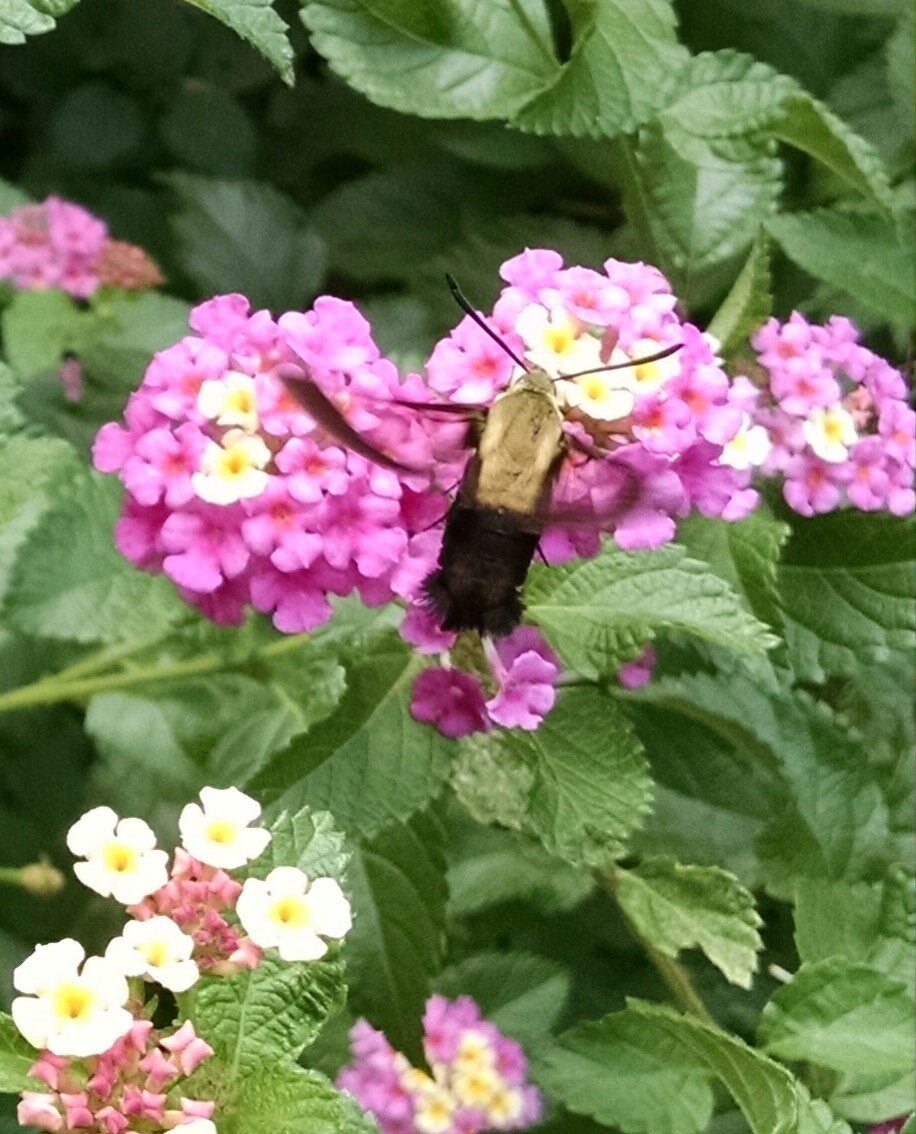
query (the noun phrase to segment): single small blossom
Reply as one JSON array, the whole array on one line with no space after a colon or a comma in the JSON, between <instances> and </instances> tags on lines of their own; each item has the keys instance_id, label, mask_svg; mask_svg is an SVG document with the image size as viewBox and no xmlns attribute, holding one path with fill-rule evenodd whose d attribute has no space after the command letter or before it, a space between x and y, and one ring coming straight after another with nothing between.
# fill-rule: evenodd
<instances>
[{"instance_id":1,"label":"single small blossom","mask_svg":"<svg viewBox=\"0 0 916 1134\"><path fill-rule=\"evenodd\" d=\"M727 465L735 469L742 470L762 466L769 455L772 445L766 429L761 425L752 425L749 415L745 413L742 417L742 425L738 432L724 446L719 459L720 464Z\"/></svg>"},{"instance_id":2,"label":"single small blossom","mask_svg":"<svg viewBox=\"0 0 916 1134\"><path fill-rule=\"evenodd\" d=\"M235 788L221 789L206 787L199 792L202 806L192 803L184 807L178 820L184 849L200 862L226 870L237 868L258 857L270 842L270 833L262 828L253 828L248 825L260 818L261 808L256 801Z\"/></svg>"},{"instance_id":3,"label":"single small blossom","mask_svg":"<svg viewBox=\"0 0 916 1134\"><path fill-rule=\"evenodd\" d=\"M196 982L200 972L191 957L194 946L193 938L183 932L172 919L159 915L146 920L130 921L125 925L121 935L108 943L105 955L127 976L144 976L157 982L174 992L184 992Z\"/></svg>"},{"instance_id":4,"label":"single small blossom","mask_svg":"<svg viewBox=\"0 0 916 1134\"><path fill-rule=\"evenodd\" d=\"M840 463L846 460L849 448L858 439L852 416L838 404L825 409L820 407L813 409L801 426L804 438L816 456L830 463Z\"/></svg>"},{"instance_id":5,"label":"single small blossom","mask_svg":"<svg viewBox=\"0 0 916 1134\"><path fill-rule=\"evenodd\" d=\"M250 878L245 881L236 908L240 922L252 940L261 948L276 947L282 959L288 961L303 961L320 959L327 951L326 938L341 940L350 929L352 922L349 903L337 883L332 878L317 878L310 882L307 876L297 868L280 866L272 870L265 880Z\"/></svg>"},{"instance_id":6,"label":"single small blossom","mask_svg":"<svg viewBox=\"0 0 916 1134\"><path fill-rule=\"evenodd\" d=\"M49 945L40 945L13 973L14 988L25 994L13 1000L11 1011L14 1022L27 1041L37 1048L46 1048L55 1055L87 1056L103 1052L130 1029L133 1019L124 1006L128 998L128 985L122 974L114 965L100 957L85 958L84 949L74 940L69 938Z\"/></svg>"},{"instance_id":7,"label":"single small blossom","mask_svg":"<svg viewBox=\"0 0 916 1134\"><path fill-rule=\"evenodd\" d=\"M202 453L199 471L192 476L191 483L195 493L202 500L211 504L226 505L261 495L269 483L269 475L264 469L271 459L271 451L262 439L241 429L233 429L224 434L221 443L209 442Z\"/></svg>"},{"instance_id":8,"label":"single small blossom","mask_svg":"<svg viewBox=\"0 0 916 1134\"><path fill-rule=\"evenodd\" d=\"M648 643L638 657L620 666L617 673L617 680L622 687L628 689L635 689L644 686L651 680L653 668L656 661L655 649Z\"/></svg>"},{"instance_id":9,"label":"single small blossom","mask_svg":"<svg viewBox=\"0 0 916 1134\"><path fill-rule=\"evenodd\" d=\"M86 858L86 862L74 864L74 872L84 885L105 897L112 896L124 905L135 903L161 886L166 881L168 854L156 848L155 835L146 822L137 818L120 819L110 807L97 807L84 814L70 829L67 836L67 845L72 854Z\"/></svg>"},{"instance_id":10,"label":"single small blossom","mask_svg":"<svg viewBox=\"0 0 916 1134\"><path fill-rule=\"evenodd\" d=\"M205 417L214 421L219 425L228 427L235 426L250 434L258 427L255 380L251 375L236 371L228 371L222 378L205 380L200 387L197 400L197 406Z\"/></svg>"},{"instance_id":11,"label":"single small blossom","mask_svg":"<svg viewBox=\"0 0 916 1134\"><path fill-rule=\"evenodd\" d=\"M17 1120L21 1126L33 1126L42 1130L57 1131L63 1128L64 1118L57 1106L57 1096L29 1091L24 1091L17 1107Z\"/></svg>"},{"instance_id":12,"label":"single small blossom","mask_svg":"<svg viewBox=\"0 0 916 1134\"><path fill-rule=\"evenodd\" d=\"M483 690L478 680L471 675L455 669L434 667L423 670L416 678L413 685L410 708L411 716L420 723L434 724L442 734L453 739L479 731L486 731L488 727Z\"/></svg>"},{"instance_id":13,"label":"single small blossom","mask_svg":"<svg viewBox=\"0 0 916 1134\"><path fill-rule=\"evenodd\" d=\"M520 312L516 318L514 328L524 344L526 360L554 377L573 374L602 365L600 340L591 335L583 334L584 324L561 307L556 307L551 310L539 304L531 304Z\"/></svg>"}]
</instances>

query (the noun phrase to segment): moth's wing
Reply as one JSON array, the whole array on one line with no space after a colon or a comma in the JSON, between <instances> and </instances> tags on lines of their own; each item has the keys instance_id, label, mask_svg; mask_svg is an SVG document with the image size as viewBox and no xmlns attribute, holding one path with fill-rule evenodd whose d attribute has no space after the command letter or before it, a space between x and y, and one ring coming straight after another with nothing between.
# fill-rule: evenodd
<instances>
[{"instance_id":1,"label":"moth's wing","mask_svg":"<svg viewBox=\"0 0 916 1134\"><path fill-rule=\"evenodd\" d=\"M368 460L382 467L401 472L411 474L423 471L398 461L380 451L352 427L340 411L309 377L298 371L287 373L281 368L276 373L290 394L315 422L349 449Z\"/></svg>"}]
</instances>

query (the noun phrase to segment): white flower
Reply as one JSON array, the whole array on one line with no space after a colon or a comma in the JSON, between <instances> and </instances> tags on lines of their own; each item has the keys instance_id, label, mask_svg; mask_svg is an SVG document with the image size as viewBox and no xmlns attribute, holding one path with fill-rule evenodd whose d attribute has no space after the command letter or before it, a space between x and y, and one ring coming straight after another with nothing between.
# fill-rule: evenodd
<instances>
[{"instance_id":1,"label":"white flower","mask_svg":"<svg viewBox=\"0 0 916 1134\"><path fill-rule=\"evenodd\" d=\"M602 362L600 355L601 347L600 341L586 331L582 322L559 307L550 310L539 304L529 304L516 316L515 329L525 345L525 358L553 378L600 366Z\"/></svg>"},{"instance_id":2,"label":"white flower","mask_svg":"<svg viewBox=\"0 0 916 1134\"><path fill-rule=\"evenodd\" d=\"M627 417L632 411L634 403L634 392L621 381L621 371L600 371L582 375L570 380L561 380L556 383L557 391L568 406L578 408L594 420L605 421L614 421Z\"/></svg>"},{"instance_id":3,"label":"white flower","mask_svg":"<svg viewBox=\"0 0 916 1134\"><path fill-rule=\"evenodd\" d=\"M260 804L236 788L220 789L206 787L201 790L200 797L203 807L196 804L187 804L178 817L183 846L192 857L208 865L227 870L239 867L259 856L270 842L270 833L262 828L249 828L248 824L258 819L261 813Z\"/></svg>"},{"instance_id":4,"label":"white flower","mask_svg":"<svg viewBox=\"0 0 916 1134\"><path fill-rule=\"evenodd\" d=\"M630 388L640 394L654 393L680 372L681 366L676 352L651 362L639 362L665 349L665 345L653 339L645 338L634 341L625 351L616 348L610 360L615 363L630 360L635 364L617 373L631 376Z\"/></svg>"},{"instance_id":5,"label":"white flower","mask_svg":"<svg viewBox=\"0 0 916 1134\"><path fill-rule=\"evenodd\" d=\"M198 980L199 973L196 963L190 959L194 945L193 938L183 932L171 918L164 916L155 916L146 920L132 920L124 926L122 936L114 938L106 948L105 957L116 965L125 976L146 976L174 992L184 992Z\"/></svg>"},{"instance_id":6,"label":"white flower","mask_svg":"<svg viewBox=\"0 0 916 1134\"><path fill-rule=\"evenodd\" d=\"M208 442L201 457L200 469L191 476L192 489L200 499L212 504L225 505L261 495L269 482L269 474L263 470L271 459L271 451L260 436L249 434L240 429L233 429L224 434L221 445L214 441Z\"/></svg>"},{"instance_id":7,"label":"white flower","mask_svg":"<svg viewBox=\"0 0 916 1134\"><path fill-rule=\"evenodd\" d=\"M210 1119L200 1118L194 1118L189 1121L178 1125L174 1129L180 1132L180 1134L217 1134L217 1129L214 1123Z\"/></svg>"},{"instance_id":8,"label":"white flower","mask_svg":"<svg viewBox=\"0 0 916 1134\"><path fill-rule=\"evenodd\" d=\"M124 905L135 904L164 885L168 877L166 852L155 849L156 840L153 831L143 820L136 818L119 819L115 812L107 807L97 807L84 814L70 829L67 835L67 846L73 854L88 859L74 865L74 872L84 885L105 897L112 896Z\"/></svg>"},{"instance_id":9,"label":"white flower","mask_svg":"<svg viewBox=\"0 0 916 1134\"><path fill-rule=\"evenodd\" d=\"M282 959L288 961L317 960L327 952L327 945L322 937L340 939L349 931L352 921L349 902L335 880L325 877L317 878L310 885L307 876L297 868L280 866L270 872L265 880L247 878L237 901L236 910L243 927L254 943L263 948L276 946Z\"/></svg>"},{"instance_id":10,"label":"white flower","mask_svg":"<svg viewBox=\"0 0 916 1134\"><path fill-rule=\"evenodd\" d=\"M135 1018L123 1007L129 996L127 980L110 962L100 957L89 957L79 970L85 954L79 942L69 938L52 944L37 946L31 955L14 970L13 983L18 991L28 994L13 999L11 1013L16 1026L30 1044L62 1056L86 1056L103 1053L130 1030Z\"/></svg>"},{"instance_id":11,"label":"white flower","mask_svg":"<svg viewBox=\"0 0 916 1134\"><path fill-rule=\"evenodd\" d=\"M457 1108L457 1101L448 1089L433 1083L417 1094L414 1101L415 1108L413 1121L418 1134L446 1134L453 1129L452 1119Z\"/></svg>"},{"instance_id":12,"label":"white flower","mask_svg":"<svg viewBox=\"0 0 916 1134\"><path fill-rule=\"evenodd\" d=\"M805 440L815 454L824 461L831 463L842 463L848 458L848 447L854 444L858 438L853 417L838 403L826 409L814 408L802 425L802 432Z\"/></svg>"},{"instance_id":13,"label":"white flower","mask_svg":"<svg viewBox=\"0 0 916 1134\"><path fill-rule=\"evenodd\" d=\"M750 425L751 418L743 413L741 426L736 434L724 446L717 463L741 470L761 466L769 455L772 445L768 432L762 425Z\"/></svg>"},{"instance_id":14,"label":"white flower","mask_svg":"<svg viewBox=\"0 0 916 1134\"><path fill-rule=\"evenodd\" d=\"M251 434L258 428L254 378L241 372L229 371L220 379L208 379L202 383L198 394L197 407L206 417L223 426L236 426Z\"/></svg>"}]
</instances>

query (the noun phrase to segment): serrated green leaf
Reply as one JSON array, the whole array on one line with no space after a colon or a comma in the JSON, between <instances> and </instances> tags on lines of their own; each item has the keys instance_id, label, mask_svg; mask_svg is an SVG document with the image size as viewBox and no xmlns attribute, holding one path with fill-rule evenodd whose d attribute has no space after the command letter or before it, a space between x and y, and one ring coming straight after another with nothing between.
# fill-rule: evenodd
<instances>
[{"instance_id":1,"label":"serrated green leaf","mask_svg":"<svg viewBox=\"0 0 916 1134\"><path fill-rule=\"evenodd\" d=\"M901 329L910 327L916 302L916 287L910 273L914 252L914 233L911 219L905 218L897 225L892 217L867 214L848 214L829 209L819 209L802 213L784 214L766 221L767 229L789 258L810 274L849 294L854 300Z\"/></svg>"},{"instance_id":2,"label":"serrated green leaf","mask_svg":"<svg viewBox=\"0 0 916 1134\"><path fill-rule=\"evenodd\" d=\"M884 801L857 743L840 725L826 706L816 703L801 692L784 689L762 663L755 667L744 664L713 674L697 674L676 679L659 678L630 696L634 703L658 703L688 719L701 721L752 761L764 761L780 770L785 798L775 797L768 807L769 821L755 844L766 870L768 885L776 892L790 896L798 877L859 880L882 868L889 849L888 812Z\"/></svg>"},{"instance_id":3,"label":"serrated green leaf","mask_svg":"<svg viewBox=\"0 0 916 1134\"><path fill-rule=\"evenodd\" d=\"M682 949L699 947L732 983L748 989L757 966L757 952L763 947L758 930L761 923L752 895L741 886L733 875L718 868L683 865L667 858L645 861L631 870L621 870L616 876L614 891L620 906L641 937L662 954L675 958Z\"/></svg>"},{"instance_id":4,"label":"serrated green leaf","mask_svg":"<svg viewBox=\"0 0 916 1134\"><path fill-rule=\"evenodd\" d=\"M293 202L268 183L208 179L182 174L172 174L168 180L179 196L183 208L171 218L182 268L207 292L243 292L254 308L267 307L276 312L303 307L319 290L324 273L325 253L323 243L307 225L304 216Z\"/></svg>"},{"instance_id":5,"label":"serrated green leaf","mask_svg":"<svg viewBox=\"0 0 916 1134\"><path fill-rule=\"evenodd\" d=\"M195 986L192 996L195 1027L213 1048L219 1060L229 1071L221 1083L221 1091L231 1096L252 1074L256 1075L265 1064L296 1058L318 1033L326 1019L339 1011L345 1002L344 966L340 958L298 963L283 962L267 956L256 969L238 973L231 977L206 979Z\"/></svg>"},{"instance_id":6,"label":"serrated green leaf","mask_svg":"<svg viewBox=\"0 0 916 1134\"><path fill-rule=\"evenodd\" d=\"M449 827L448 911L451 918L461 918L509 901L522 900L529 902L544 913L553 913L570 909L590 893L595 885L589 873L572 867L548 854L541 844L510 831L468 823L467 829L456 835L454 824Z\"/></svg>"},{"instance_id":7,"label":"serrated green leaf","mask_svg":"<svg viewBox=\"0 0 916 1134\"><path fill-rule=\"evenodd\" d=\"M410 688L423 663L392 633L371 633L366 637L353 636L338 657L346 672L347 689L334 713L277 755L248 787L257 793L266 788L281 793L275 804L296 812L303 804L330 811L348 833L368 839L393 822L403 821L426 804L439 791L447 775L454 745L432 728L415 723L409 715Z\"/></svg>"},{"instance_id":8,"label":"serrated green leaf","mask_svg":"<svg viewBox=\"0 0 916 1134\"><path fill-rule=\"evenodd\" d=\"M660 104L668 78L688 61L690 55L676 40L674 11L665 0L602 0L598 3L585 1L568 5L574 39L568 60L547 88L531 99L511 118L514 127L538 134L608 137L631 131L649 119Z\"/></svg>"},{"instance_id":9,"label":"serrated green leaf","mask_svg":"<svg viewBox=\"0 0 916 1134\"><path fill-rule=\"evenodd\" d=\"M601 1087L620 1046L644 1051L654 1063L653 1071L664 1073L678 1067L695 1094L708 1075L718 1078L740 1107L753 1134L850 1134L848 1125L834 1117L820 1100L812 1100L802 1084L793 1079L787 1070L743 1043L739 1038L661 1006L631 1000L626 1012L608 1016L598 1023L580 1026L565 1035L577 1038L584 1033L598 1047L600 1066L579 1086L593 1094ZM683 1107L683 1095L674 1084L659 1100L647 1098L652 1088L622 1083L618 1096L606 1100L608 1116L628 1134L704 1129L686 1124ZM622 1096L631 1109L627 1126L613 1112L622 1106ZM671 1124L675 1112L682 1123L678 1127ZM668 1104L659 1109L658 1101Z\"/></svg>"},{"instance_id":10,"label":"serrated green leaf","mask_svg":"<svg viewBox=\"0 0 916 1134\"><path fill-rule=\"evenodd\" d=\"M453 781L459 796L482 822L494 821L536 835L550 852L576 865L606 866L620 853L648 807L651 787L643 755L628 720L613 700L594 687L564 689L554 709L536 732L504 731L474 737L464 741Z\"/></svg>"},{"instance_id":11,"label":"serrated green leaf","mask_svg":"<svg viewBox=\"0 0 916 1134\"><path fill-rule=\"evenodd\" d=\"M483 119L508 117L550 79L557 70L546 11L538 0L447 0L419 5L412 0L306 0L300 13L316 50L327 60L332 70L378 105L425 117Z\"/></svg>"},{"instance_id":12,"label":"serrated green leaf","mask_svg":"<svg viewBox=\"0 0 916 1134\"><path fill-rule=\"evenodd\" d=\"M790 531L788 525L776 519L763 508L759 508L739 522L730 523L697 515L686 517L678 526L678 540L693 558L703 560L723 579L743 596L750 610L762 621L775 628L782 626L777 585L777 573L781 551Z\"/></svg>"},{"instance_id":13,"label":"serrated green leaf","mask_svg":"<svg viewBox=\"0 0 916 1134\"><path fill-rule=\"evenodd\" d=\"M88 315L79 309L69 295L57 289L38 291L18 291L2 316L3 336L7 359L20 380L27 380L46 370L56 370L64 353L75 348L81 337L81 326L87 321Z\"/></svg>"},{"instance_id":14,"label":"serrated green leaf","mask_svg":"<svg viewBox=\"0 0 916 1134\"><path fill-rule=\"evenodd\" d=\"M45 512L54 505L55 486L76 475L80 468L73 451L65 442L49 438L29 438L15 435L0 443L0 482L3 486L0 502L0 603L2 603L19 549Z\"/></svg>"},{"instance_id":15,"label":"serrated green leaf","mask_svg":"<svg viewBox=\"0 0 916 1134\"><path fill-rule=\"evenodd\" d=\"M431 818L420 814L404 825L391 826L356 850L350 874L354 920L345 948L353 1010L369 1019L385 1033L391 1043L415 1062L421 1060L420 1031L423 1009L432 976L441 968L444 952L446 886L441 827Z\"/></svg>"},{"instance_id":16,"label":"serrated green leaf","mask_svg":"<svg viewBox=\"0 0 916 1134\"><path fill-rule=\"evenodd\" d=\"M250 876L265 877L275 866L286 865L297 867L311 878L330 876L341 882L345 874L351 856L345 845L344 836L336 827L332 816L325 812L313 812L307 808L294 815L284 812L270 823L271 841L267 849L250 868Z\"/></svg>"},{"instance_id":17,"label":"serrated green leaf","mask_svg":"<svg viewBox=\"0 0 916 1134\"><path fill-rule=\"evenodd\" d=\"M763 1012L759 1032L767 1050L784 1059L805 1061L848 1074L901 1074L909 1070L916 1059L916 1004L903 985L894 982L868 965L833 957L824 961L802 964L789 983L779 987Z\"/></svg>"},{"instance_id":18,"label":"serrated green leaf","mask_svg":"<svg viewBox=\"0 0 916 1134\"><path fill-rule=\"evenodd\" d=\"M537 955L515 952L479 953L469 957L439 975L435 982L435 992L451 998L468 995L476 1001L483 1017L496 1025L503 1034L509 1035L523 1046L529 1058L536 1049L543 1046L564 1007L570 984L569 974L558 964Z\"/></svg>"},{"instance_id":19,"label":"serrated green leaf","mask_svg":"<svg viewBox=\"0 0 916 1134\"><path fill-rule=\"evenodd\" d=\"M46 33L55 27L55 21L50 14L45 11L45 5L33 0L1 0L0 5L0 44L13 45L24 43L26 36ZM73 0L62 9L67 10L77 2Z\"/></svg>"},{"instance_id":20,"label":"serrated green leaf","mask_svg":"<svg viewBox=\"0 0 916 1134\"><path fill-rule=\"evenodd\" d=\"M583 1023L561 1035L557 1046L547 1054L544 1067L537 1077L549 1094L575 1113L590 1115L603 1125L617 1127L625 1134L698 1134L705 1130L712 1113L713 1096L707 1073L681 1057L675 1045L663 1041L637 1017L628 1012L607 1016L600 1021Z\"/></svg>"},{"instance_id":21,"label":"serrated green leaf","mask_svg":"<svg viewBox=\"0 0 916 1134\"><path fill-rule=\"evenodd\" d=\"M800 93L784 100L781 115L773 126L774 135L780 140L810 155L849 187L888 209L894 208L894 199L887 172L880 158L870 145L825 106L805 93Z\"/></svg>"},{"instance_id":22,"label":"serrated green leaf","mask_svg":"<svg viewBox=\"0 0 916 1134\"><path fill-rule=\"evenodd\" d=\"M794 669L801 680L822 682L827 674L853 674L860 663L881 662L893 651L911 651L916 640L916 608L914 604L914 530L912 518L897 518L886 514L858 512L852 509L806 520L796 519L777 575L787 644Z\"/></svg>"},{"instance_id":23,"label":"serrated green leaf","mask_svg":"<svg viewBox=\"0 0 916 1134\"><path fill-rule=\"evenodd\" d=\"M287 26L274 9L271 0L186 0L193 6L214 17L231 29L252 46L277 70L284 82L291 86L293 82L293 51L287 36Z\"/></svg>"},{"instance_id":24,"label":"serrated green leaf","mask_svg":"<svg viewBox=\"0 0 916 1134\"><path fill-rule=\"evenodd\" d=\"M756 239L747 258L730 291L707 326L707 332L720 342L720 353L727 357L746 341L752 331L761 325L771 315L773 298L771 292L772 285L769 242L762 233Z\"/></svg>"},{"instance_id":25,"label":"serrated green leaf","mask_svg":"<svg viewBox=\"0 0 916 1134\"><path fill-rule=\"evenodd\" d=\"M234 1105L237 1109L237 1119L232 1134L306 1134L373 1134L377 1129L374 1120L361 1110L350 1095L336 1090L331 1082L318 1072L297 1066L277 1064L258 1068L242 1080Z\"/></svg>"},{"instance_id":26,"label":"serrated green leaf","mask_svg":"<svg viewBox=\"0 0 916 1134\"><path fill-rule=\"evenodd\" d=\"M658 627L674 628L743 653L762 652L776 642L765 626L750 615L734 592L702 563L687 558L682 548L670 545L653 551L626 553L606 547L597 558L557 567L532 569L525 592L526 610L571 670L593 679L613 671L633 653L632 644L646 641Z\"/></svg>"},{"instance_id":27,"label":"serrated green leaf","mask_svg":"<svg viewBox=\"0 0 916 1134\"><path fill-rule=\"evenodd\" d=\"M114 546L111 535L120 505L120 487L112 480L87 473L75 478L69 487L67 502L47 512L20 549L9 587L7 612L10 624L23 632L53 639L69 639L83 643L121 641L165 631L180 614L180 604L167 580L142 574L120 557Z\"/></svg>"},{"instance_id":28,"label":"serrated green leaf","mask_svg":"<svg viewBox=\"0 0 916 1134\"><path fill-rule=\"evenodd\" d=\"M28 1088L29 1083L27 1072L36 1059L36 1051L23 1037L16 1027L11 1017L0 1011L0 1093L17 1093Z\"/></svg>"}]
</instances>

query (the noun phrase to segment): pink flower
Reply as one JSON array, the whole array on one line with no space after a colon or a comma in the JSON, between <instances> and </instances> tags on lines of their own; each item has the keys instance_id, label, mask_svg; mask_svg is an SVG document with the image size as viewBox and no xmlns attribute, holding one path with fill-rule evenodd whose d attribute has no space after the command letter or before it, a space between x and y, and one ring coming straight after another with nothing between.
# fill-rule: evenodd
<instances>
[{"instance_id":1,"label":"pink flower","mask_svg":"<svg viewBox=\"0 0 916 1134\"><path fill-rule=\"evenodd\" d=\"M656 659L654 648L648 643L636 658L620 666L617 673L618 682L623 688L634 689L644 686L651 680L652 672Z\"/></svg>"},{"instance_id":2,"label":"pink flower","mask_svg":"<svg viewBox=\"0 0 916 1134\"><path fill-rule=\"evenodd\" d=\"M58 287L76 298L87 298L99 287L98 263L108 239L107 229L104 223L77 205L52 196L40 204L23 206L12 211L8 217L0 217L0 278L8 278L19 291Z\"/></svg>"},{"instance_id":3,"label":"pink flower","mask_svg":"<svg viewBox=\"0 0 916 1134\"><path fill-rule=\"evenodd\" d=\"M476 678L459 670L430 668L421 672L416 678L413 686L410 710L411 716L419 722L434 724L443 735L454 739L478 731L486 731L488 727L482 688Z\"/></svg>"}]
</instances>

